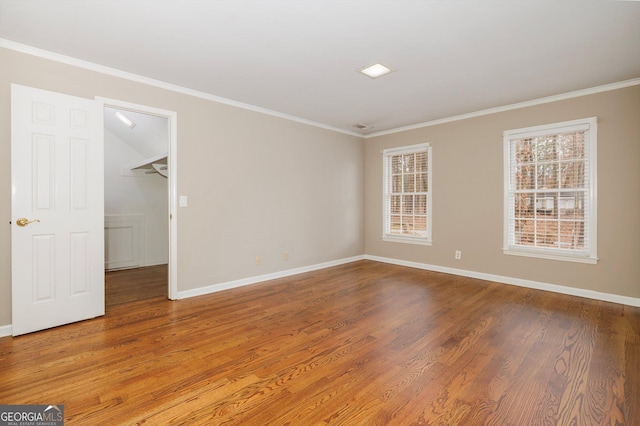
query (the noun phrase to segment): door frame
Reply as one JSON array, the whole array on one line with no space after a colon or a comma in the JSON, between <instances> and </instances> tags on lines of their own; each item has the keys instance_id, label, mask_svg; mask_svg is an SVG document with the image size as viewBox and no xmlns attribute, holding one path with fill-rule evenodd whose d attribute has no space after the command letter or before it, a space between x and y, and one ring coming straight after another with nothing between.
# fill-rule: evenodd
<instances>
[{"instance_id":1,"label":"door frame","mask_svg":"<svg viewBox=\"0 0 640 426\"><path fill-rule=\"evenodd\" d=\"M168 119L168 136L169 142L167 163L168 165L168 199L169 221L169 252L168 275L168 299L175 300L178 298L177 277L177 198L177 113L173 111L107 98L96 96L95 100L102 103L104 112L104 107L108 107L156 116Z\"/></svg>"}]
</instances>

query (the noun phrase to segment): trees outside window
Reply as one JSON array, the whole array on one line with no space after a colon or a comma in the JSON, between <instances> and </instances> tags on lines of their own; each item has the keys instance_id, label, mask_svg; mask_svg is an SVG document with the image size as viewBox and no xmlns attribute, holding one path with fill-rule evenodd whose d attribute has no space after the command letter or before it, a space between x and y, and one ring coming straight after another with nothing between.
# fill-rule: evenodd
<instances>
[{"instance_id":1,"label":"trees outside window","mask_svg":"<svg viewBox=\"0 0 640 426\"><path fill-rule=\"evenodd\" d=\"M595 262L596 258L596 184L596 119L592 118L504 132L505 156L505 234L504 252L508 254L521 254L562 259Z\"/></svg>"},{"instance_id":2,"label":"trees outside window","mask_svg":"<svg viewBox=\"0 0 640 426\"><path fill-rule=\"evenodd\" d=\"M383 224L383 240L388 241L403 242L419 244L431 244L431 150L429 144L421 144L412 146L383 150L384 197Z\"/></svg>"}]
</instances>

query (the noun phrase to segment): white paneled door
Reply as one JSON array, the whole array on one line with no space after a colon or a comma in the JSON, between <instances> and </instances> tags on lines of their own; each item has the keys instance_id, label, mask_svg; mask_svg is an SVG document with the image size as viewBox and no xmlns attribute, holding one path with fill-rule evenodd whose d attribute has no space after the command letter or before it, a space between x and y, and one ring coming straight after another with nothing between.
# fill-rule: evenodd
<instances>
[{"instance_id":1,"label":"white paneled door","mask_svg":"<svg viewBox=\"0 0 640 426\"><path fill-rule=\"evenodd\" d=\"M12 234L12 334L17 335L104 315L104 238L103 105L96 101L12 84L11 96L12 118L11 126Z\"/></svg>"}]
</instances>

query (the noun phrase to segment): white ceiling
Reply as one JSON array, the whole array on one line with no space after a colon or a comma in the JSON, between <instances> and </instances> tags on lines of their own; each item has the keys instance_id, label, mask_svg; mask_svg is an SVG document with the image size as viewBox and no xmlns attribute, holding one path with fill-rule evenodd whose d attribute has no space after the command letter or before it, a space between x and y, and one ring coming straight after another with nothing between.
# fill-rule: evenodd
<instances>
[{"instance_id":1,"label":"white ceiling","mask_svg":"<svg viewBox=\"0 0 640 426\"><path fill-rule=\"evenodd\" d=\"M114 68L220 97L353 132L355 122L375 127L365 133L387 130L640 77L640 1L548 0L409 1L405 0L86 0L0 0L0 38ZM356 70L379 60L398 71L376 80L360 75Z\"/></svg>"}]
</instances>

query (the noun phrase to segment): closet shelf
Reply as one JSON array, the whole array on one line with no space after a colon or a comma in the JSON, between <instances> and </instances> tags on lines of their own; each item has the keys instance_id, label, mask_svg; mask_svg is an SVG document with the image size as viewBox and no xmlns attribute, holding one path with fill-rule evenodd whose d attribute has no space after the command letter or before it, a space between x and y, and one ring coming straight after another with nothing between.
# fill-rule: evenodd
<instances>
[{"instance_id":1,"label":"closet shelf","mask_svg":"<svg viewBox=\"0 0 640 426\"><path fill-rule=\"evenodd\" d=\"M155 171L164 177L168 177L168 167L166 163L165 164L157 163L153 163L152 166Z\"/></svg>"},{"instance_id":2,"label":"closet shelf","mask_svg":"<svg viewBox=\"0 0 640 426\"><path fill-rule=\"evenodd\" d=\"M167 161L168 153L165 152L148 158L142 161L127 167L130 171L140 170L145 172L145 174L150 174L157 173L164 177L167 177L168 168Z\"/></svg>"},{"instance_id":3,"label":"closet shelf","mask_svg":"<svg viewBox=\"0 0 640 426\"><path fill-rule=\"evenodd\" d=\"M129 168L133 170L140 169L152 169L154 164L162 164L167 165L167 159L168 153L164 152L166 153L159 154L148 158L140 162L130 166Z\"/></svg>"}]
</instances>

